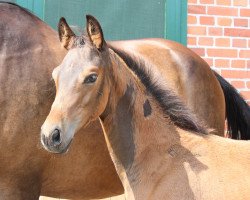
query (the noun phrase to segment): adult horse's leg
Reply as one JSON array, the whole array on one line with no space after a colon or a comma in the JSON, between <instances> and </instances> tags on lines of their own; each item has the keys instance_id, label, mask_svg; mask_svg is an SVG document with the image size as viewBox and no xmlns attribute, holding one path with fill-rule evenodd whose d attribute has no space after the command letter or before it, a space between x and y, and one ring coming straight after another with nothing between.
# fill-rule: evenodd
<instances>
[{"instance_id":1,"label":"adult horse's leg","mask_svg":"<svg viewBox=\"0 0 250 200\"><path fill-rule=\"evenodd\" d=\"M232 85L231 85L223 78L218 74L214 72L218 80L219 81L224 93L226 105L226 115L228 127L228 132L230 136L234 139L250 140L250 107Z\"/></svg>"}]
</instances>

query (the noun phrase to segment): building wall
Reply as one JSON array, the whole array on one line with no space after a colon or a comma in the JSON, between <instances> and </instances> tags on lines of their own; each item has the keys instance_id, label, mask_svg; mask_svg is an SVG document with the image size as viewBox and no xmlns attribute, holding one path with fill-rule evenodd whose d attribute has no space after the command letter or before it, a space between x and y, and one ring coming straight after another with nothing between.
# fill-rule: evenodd
<instances>
[{"instance_id":1,"label":"building wall","mask_svg":"<svg viewBox=\"0 0 250 200\"><path fill-rule=\"evenodd\" d=\"M187 9L187 0L159 0L155 1L149 0L116 0L118 1L110 0L101 1L97 0L17 0L2 0L5 1L10 1L28 9L29 10L56 30L57 30L57 24L61 16L66 17L68 24L80 30L84 27L85 21L84 14L90 14L96 17L102 26L106 40L118 40L142 38L155 37L167 38L181 43L186 45L186 35L187 31L186 22L187 17L186 13Z\"/></svg>"},{"instance_id":2,"label":"building wall","mask_svg":"<svg viewBox=\"0 0 250 200\"><path fill-rule=\"evenodd\" d=\"M250 104L250 0L188 0L188 36L187 43L189 48L190 48L207 61L208 64L225 78L233 85L237 88L237 89Z\"/></svg>"}]
</instances>

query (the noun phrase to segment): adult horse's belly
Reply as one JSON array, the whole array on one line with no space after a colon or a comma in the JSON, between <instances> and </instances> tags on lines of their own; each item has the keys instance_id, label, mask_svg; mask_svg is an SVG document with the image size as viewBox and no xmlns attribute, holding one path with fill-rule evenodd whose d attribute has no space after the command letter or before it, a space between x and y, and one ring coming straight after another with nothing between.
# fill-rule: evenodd
<instances>
[{"instance_id":1,"label":"adult horse's belly","mask_svg":"<svg viewBox=\"0 0 250 200\"><path fill-rule=\"evenodd\" d=\"M214 133L221 136L224 135L225 111L225 103L223 91L213 72L205 61L193 52L182 45L181 44L163 39L139 39L141 40L121 41L114 41L109 43L109 45L124 51L135 57L139 57L145 61L150 63L152 67L151 70L154 74L160 83L165 84L178 94L178 95L195 114L199 120L203 121L205 125L216 130Z\"/></svg>"}]
</instances>

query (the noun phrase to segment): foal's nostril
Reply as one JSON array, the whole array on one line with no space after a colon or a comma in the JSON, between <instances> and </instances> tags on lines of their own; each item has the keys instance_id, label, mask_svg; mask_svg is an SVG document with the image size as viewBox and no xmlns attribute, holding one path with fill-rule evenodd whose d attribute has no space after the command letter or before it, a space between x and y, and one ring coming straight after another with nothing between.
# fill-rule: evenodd
<instances>
[{"instance_id":1,"label":"foal's nostril","mask_svg":"<svg viewBox=\"0 0 250 200\"><path fill-rule=\"evenodd\" d=\"M52 134L51 138L53 145L56 146L60 144L61 142L60 130L59 129L55 129L52 133L51 136Z\"/></svg>"}]
</instances>

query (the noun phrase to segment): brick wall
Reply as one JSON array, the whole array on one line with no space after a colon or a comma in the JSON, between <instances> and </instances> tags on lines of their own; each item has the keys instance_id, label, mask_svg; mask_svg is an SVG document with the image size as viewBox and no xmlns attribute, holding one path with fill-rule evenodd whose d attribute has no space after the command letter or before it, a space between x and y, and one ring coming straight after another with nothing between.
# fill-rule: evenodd
<instances>
[{"instance_id":1,"label":"brick wall","mask_svg":"<svg viewBox=\"0 0 250 200\"><path fill-rule=\"evenodd\" d=\"M190 48L206 60L209 65L218 72L232 84L237 88L237 89L250 104L250 0L188 0L188 47Z\"/></svg>"}]
</instances>

